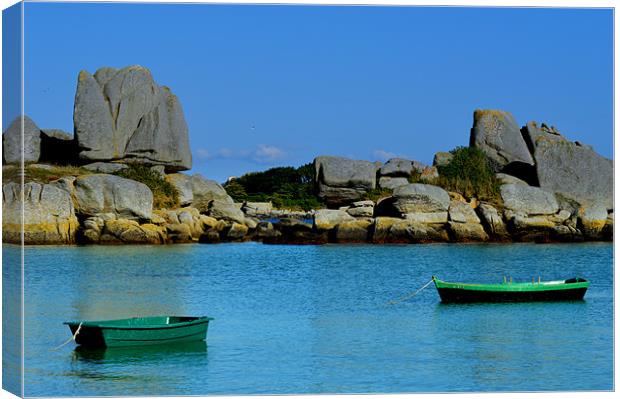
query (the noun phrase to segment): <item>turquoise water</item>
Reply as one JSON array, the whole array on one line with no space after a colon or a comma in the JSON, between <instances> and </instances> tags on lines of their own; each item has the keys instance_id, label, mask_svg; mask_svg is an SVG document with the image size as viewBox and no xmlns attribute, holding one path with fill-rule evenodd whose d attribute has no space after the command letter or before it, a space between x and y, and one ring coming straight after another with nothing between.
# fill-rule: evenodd
<instances>
[{"instance_id":1,"label":"turquoise water","mask_svg":"<svg viewBox=\"0 0 620 399\"><path fill-rule=\"evenodd\" d=\"M26 249L25 281L25 395L37 396L335 393L591 390L613 390L613 248L611 244L536 245L532 244L379 246L375 245L277 246L248 243L242 244L151 246L30 247ZM207 342L174 348L91 351L76 350L73 343L55 351L50 350L71 336L63 320L119 318L155 314L206 315L216 318L210 325ZM425 284L433 273L445 280L497 282L505 275L526 282L539 275L546 280L580 275L593 281L584 302L456 305L442 305L432 285L410 301L390 306L385 303ZM4 246L4 256L14 256L19 247Z\"/></svg>"}]
</instances>

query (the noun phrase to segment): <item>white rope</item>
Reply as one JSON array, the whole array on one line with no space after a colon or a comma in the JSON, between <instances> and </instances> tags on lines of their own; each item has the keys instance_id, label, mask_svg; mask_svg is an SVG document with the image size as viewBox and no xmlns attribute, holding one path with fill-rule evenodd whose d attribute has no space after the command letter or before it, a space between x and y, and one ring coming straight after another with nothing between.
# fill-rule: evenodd
<instances>
[{"instance_id":1,"label":"white rope","mask_svg":"<svg viewBox=\"0 0 620 399\"><path fill-rule=\"evenodd\" d=\"M429 286L433 281L433 279L432 279L423 286L417 290L415 292L406 294L406 296L399 298L399 299L388 302L388 305L393 305L399 303L416 295L423 290Z\"/></svg>"},{"instance_id":2,"label":"white rope","mask_svg":"<svg viewBox=\"0 0 620 399\"><path fill-rule=\"evenodd\" d=\"M53 350L57 350L66 345L73 340L75 340L75 339L79 333L82 326L82 322L81 321L76 331L73 336L66 341L62 344L52 349Z\"/></svg>"}]
</instances>

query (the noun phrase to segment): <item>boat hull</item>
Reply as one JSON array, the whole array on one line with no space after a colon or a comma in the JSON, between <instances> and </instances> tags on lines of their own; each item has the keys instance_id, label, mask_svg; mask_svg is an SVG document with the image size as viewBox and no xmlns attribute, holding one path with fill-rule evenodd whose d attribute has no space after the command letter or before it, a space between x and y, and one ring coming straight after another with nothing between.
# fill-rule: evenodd
<instances>
[{"instance_id":1,"label":"boat hull","mask_svg":"<svg viewBox=\"0 0 620 399\"><path fill-rule=\"evenodd\" d=\"M487 302L525 302L548 301L560 301L583 300L587 288L579 288L549 291L532 291L528 292L512 291L495 292L491 291L476 291L464 289L448 288L436 288L443 303L464 303Z\"/></svg>"},{"instance_id":2,"label":"boat hull","mask_svg":"<svg viewBox=\"0 0 620 399\"><path fill-rule=\"evenodd\" d=\"M546 301L569 301L582 300L590 284L587 280L580 278L543 282L521 283L485 284L455 283L441 281L433 277L435 285L442 302L447 303L499 302L523 302Z\"/></svg>"},{"instance_id":3,"label":"boat hull","mask_svg":"<svg viewBox=\"0 0 620 399\"><path fill-rule=\"evenodd\" d=\"M79 333L75 336L75 340L78 345L92 348L105 347L143 346L164 345L205 340L208 329L208 325L210 318L202 318L191 322L181 323L177 325L171 325L131 327L98 325L94 323L85 323L80 327L80 322L66 322L74 336L79 327Z\"/></svg>"}]
</instances>

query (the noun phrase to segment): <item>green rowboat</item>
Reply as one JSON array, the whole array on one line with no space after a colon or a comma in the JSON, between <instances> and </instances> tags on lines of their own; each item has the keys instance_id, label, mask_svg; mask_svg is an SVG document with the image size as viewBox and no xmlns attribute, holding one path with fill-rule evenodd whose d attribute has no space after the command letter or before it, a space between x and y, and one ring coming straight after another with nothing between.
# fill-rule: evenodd
<instances>
[{"instance_id":1,"label":"green rowboat","mask_svg":"<svg viewBox=\"0 0 620 399\"><path fill-rule=\"evenodd\" d=\"M487 284L455 283L442 281L433 276L433 280L442 302L447 303L496 302L554 301L571 300L582 300L590 283L585 279L579 277L563 280L518 283L506 282L498 284Z\"/></svg>"},{"instance_id":2,"label":"green rowboat","mask_svg":"<svg viewBox=\"0 0 620 399\"><path fill-rule=\"evenodd\" d=\"M157 345L205 340L209 321L214 319L208 317L155 316L157 317L140 317L125 319L97 321L73 321L65 322L69 327L77 344L87 347L108 347L131 346Z\"/></svg>"}]
</instances>

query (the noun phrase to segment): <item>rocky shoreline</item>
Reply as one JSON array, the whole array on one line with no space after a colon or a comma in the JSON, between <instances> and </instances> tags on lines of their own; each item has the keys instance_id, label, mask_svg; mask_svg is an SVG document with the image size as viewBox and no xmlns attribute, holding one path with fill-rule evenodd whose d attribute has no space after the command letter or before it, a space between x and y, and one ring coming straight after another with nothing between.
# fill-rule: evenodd
<instances>
[{"instance_id":1,"label":"rocky shoreline","mask_svg":"<svg viewBox=\"0 0 620 399\"><path fill-rule=\"evenodd\" d=\"M54 129L41 129L31 120L24 116L25 170L21 170L21 117L3 133L3 242L21 244L37 244L152 244L257 241L272 244L483 242L572 242L613 240L613 162L597 154L590 146L564 138L555 128L530 122L520 128L511 114L503 111L475 110L474 123L470 133L470 147L482 150L492 166L499 188L498 200L491 201L441 188L441 167L449 165L455 153L437 152L432 166L399 157L380 163L323 155L314 159L316 196L328 207L305 212L274 209L271 203L235 202L221 184L198 175L180 173L192 167L188 130L179 99L167 87L156 84L147 68L133 66L121 69L101 68L93 76L85 71L79 73L74 112L74 135ZM154 206L156 194L144 183L117 175L135 164L144 165L155 178L174 187L178 195L178 206L168 209ZM379 198L369 199L373 192L380 192ZM39 172L46 178L30 179ZM68 165L80 166L67 173Z\"/></svg>"}]
</instances>

